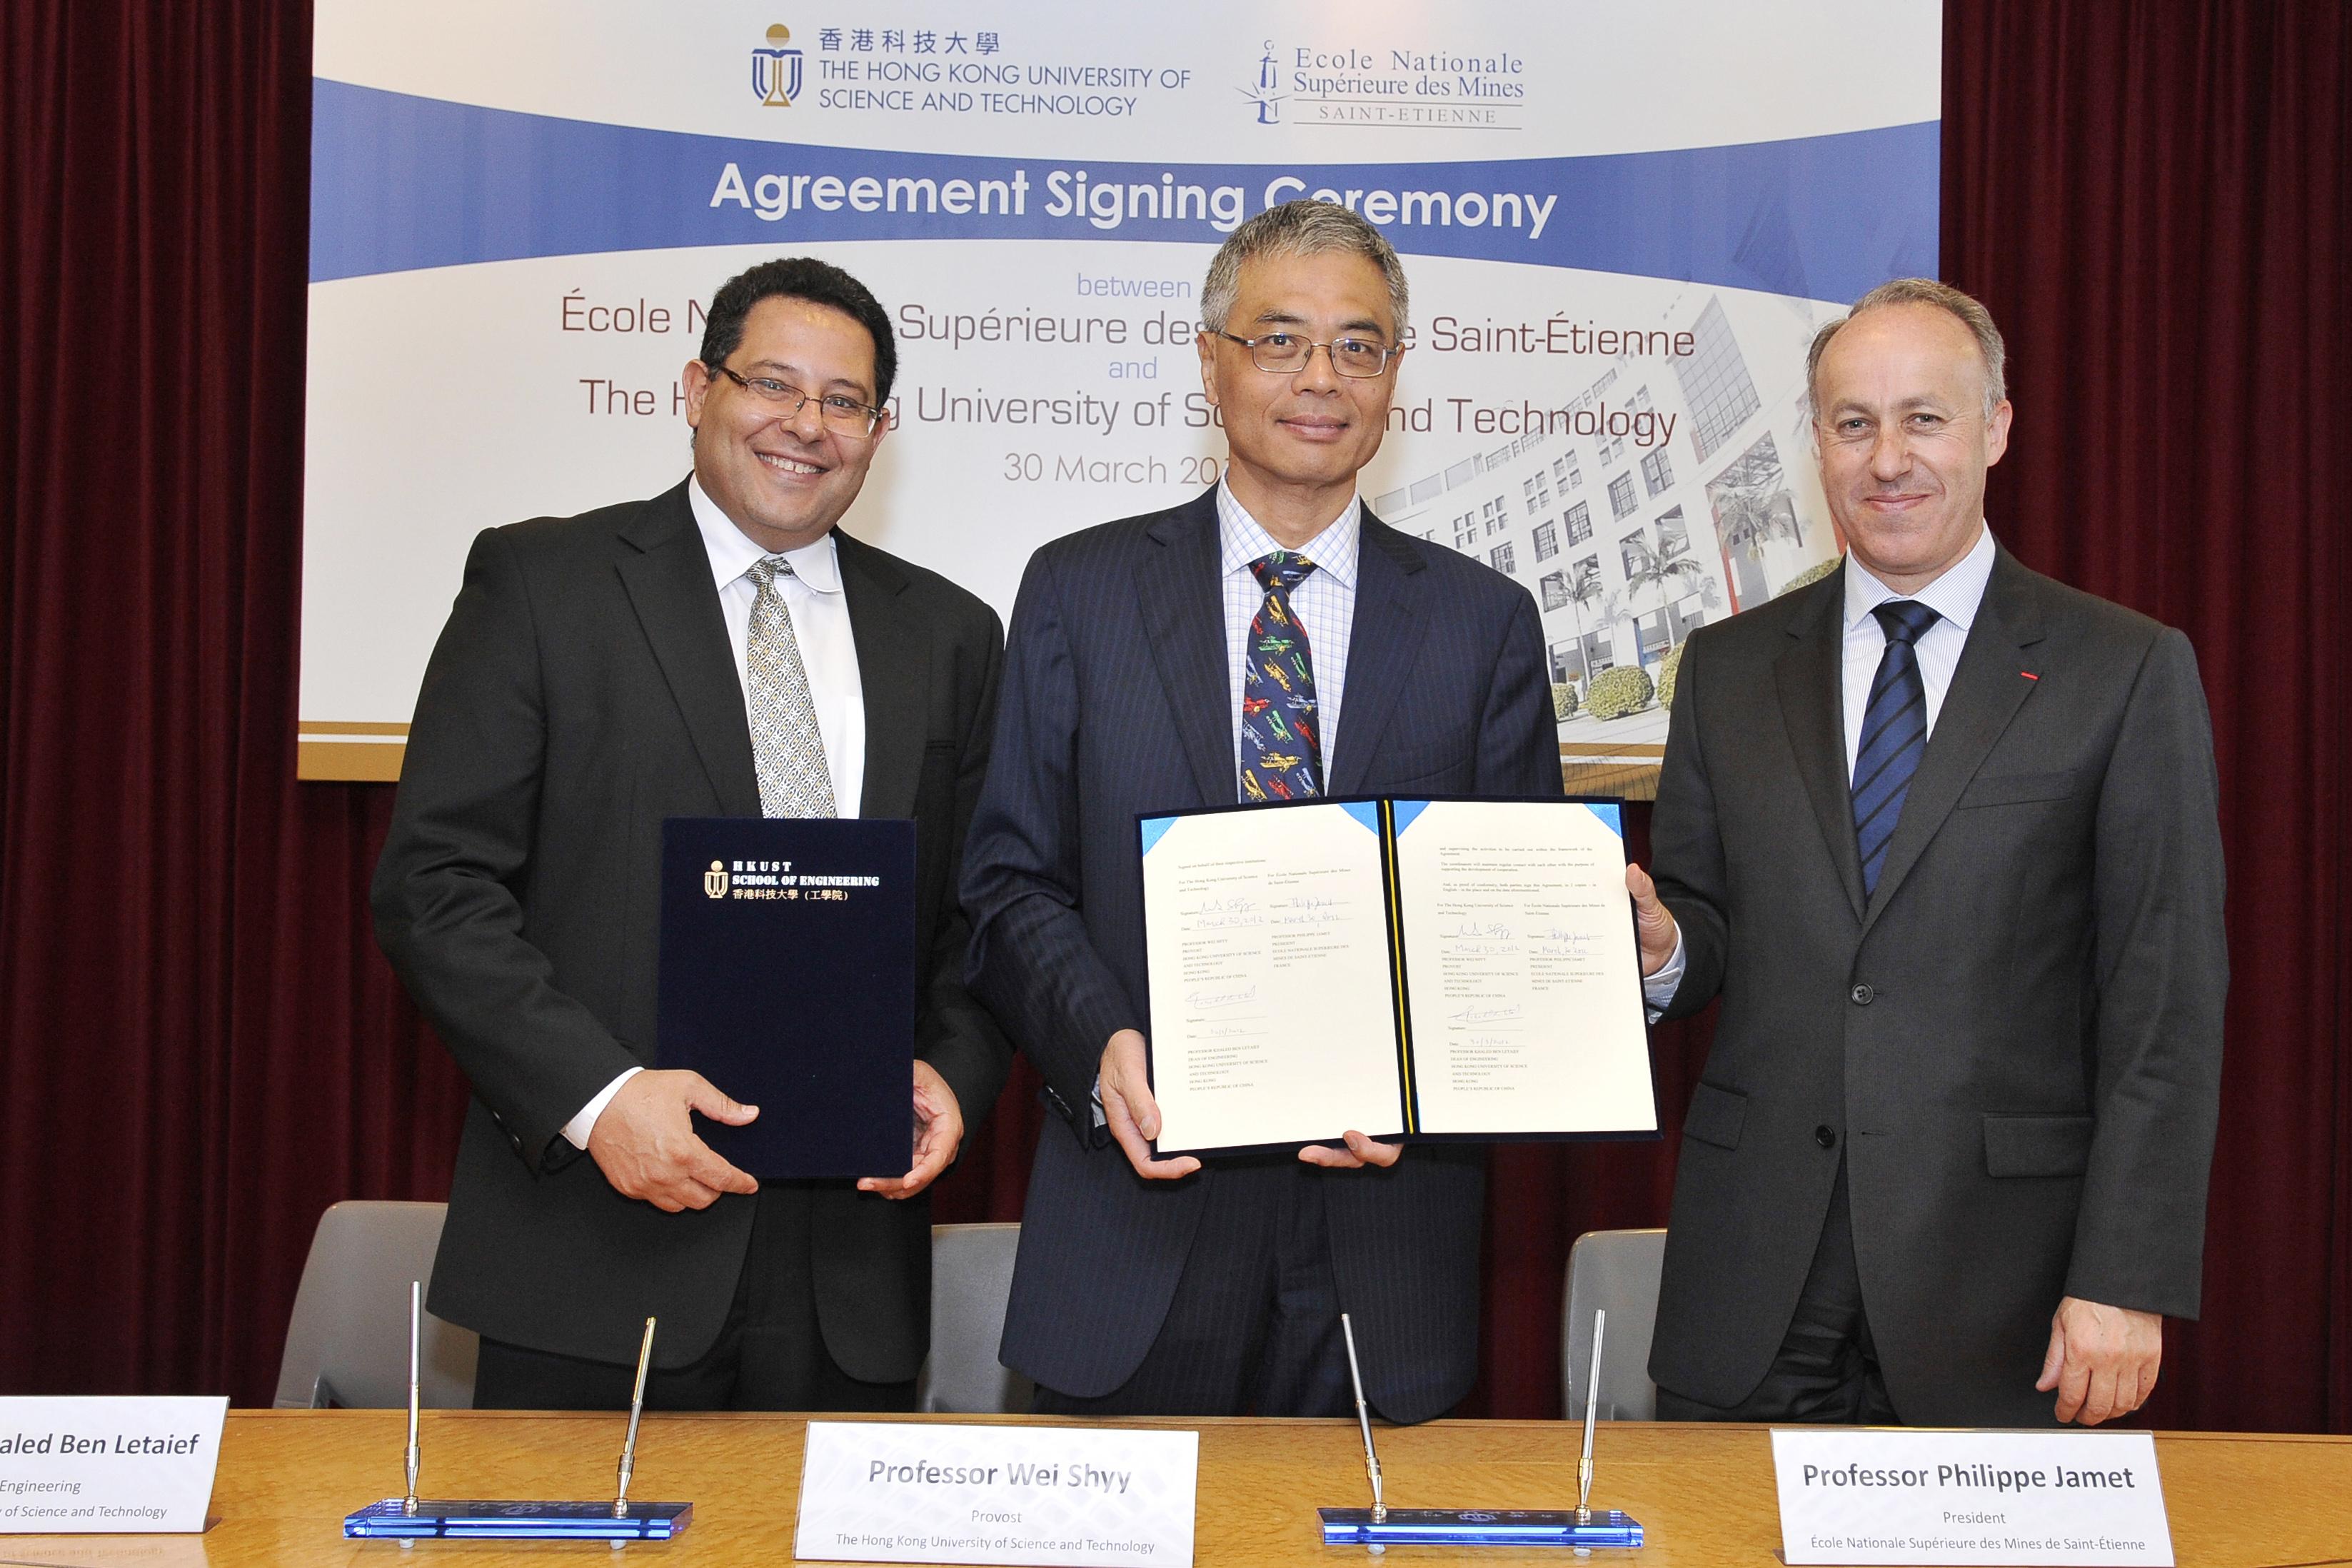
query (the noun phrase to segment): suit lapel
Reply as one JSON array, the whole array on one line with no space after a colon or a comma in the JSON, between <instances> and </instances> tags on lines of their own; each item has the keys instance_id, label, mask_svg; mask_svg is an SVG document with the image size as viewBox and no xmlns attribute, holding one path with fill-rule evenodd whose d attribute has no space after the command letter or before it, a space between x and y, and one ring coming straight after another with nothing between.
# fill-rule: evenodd
<instances>
[{"instance_id":1,"label":"suit lapel","mask_svg":"<svg viewBox=\"0 0 2352 1568\"><path fill-rule=\"evenodd\" d=\"M2021 649L2042 639L2042 621L2029 574L2004 550L2000 550L1917 771L1908 790L1864 924L1864 934L1888 904L2036 684L2019 673L2029 667Z\"/></svg>"},{"instance_id":2,"label":"suit lapel","mask_svg":"<svg viewBox=\"0 0 2352 1568\"><path fill-rule=\"evenodd\" d=\"M1212 805L1234 804L1238 791L1234 747L1234 714L1231 714L1228 662L1219 579L1221 553L1213 489L1153 524L1149 534L1157 546L1137 569L1138 599L1144 630L1202 802Z\"/></svg>"},{"instance_id":3,"label":"suit lapel","mask_svg":"<svg viewBox=\"0 0 2352 1568\"><path fill-rule=\"evenodd\" d=\"M1415 605L1414 579L1424 568L1411 542L1379 521L1366 508L1363 516L1356 600L1344 692L1342 742L1327 763L1327 792L1338 796L1362 793L1380 741L1416 658L1427 626Z\"/></svg>"},{"instance_id":4,"label":"suit lapel","mask_svg":"<svg viewBox=\"0 0 2352 1568\"><path fill-rule=\"evenodd\" d=\"M928 631L907 609L903 595L908 580L885 554L835 529L835 538L857 655L865 715L866 742L860 816L871 818L905 818L913 815L927 735L929 637Z\"/></svg>"},{"instance_id":5,"label":"suit lapel","mask_svg":"<svg viewBox=\"0 0 2352 1568\"><path fill-rule=\"evenodd\" d=\"M1838 879L1857 920L1864 918L1864 904L1845 752L1842 697L1843 567L1813 590L1819 600L1811 614L1793 616L1788 631L1795 642L1776 660L1775 674L1786 732Z\"/></svg>"},{"instance_id":6,"label":"suit lapel","mask_svg":"<svg viewBox=\"0 0 2352 1568\"><path fill-rule=\"evenodd\" d=\"M621 537L625 549L615 565L636 616L677 703L706 773L725 815L757 816L761 807L741 683L735 666L708 554L682 484L646 504Z\"/></svg>"}]
</instances>

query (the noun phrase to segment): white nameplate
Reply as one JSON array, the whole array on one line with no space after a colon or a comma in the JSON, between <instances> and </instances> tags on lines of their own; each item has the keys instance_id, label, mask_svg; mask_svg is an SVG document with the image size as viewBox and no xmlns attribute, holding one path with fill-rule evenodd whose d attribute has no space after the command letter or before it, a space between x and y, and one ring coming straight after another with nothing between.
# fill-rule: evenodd
<instances>
[{"instance_id":1,"label":"white nameplate","mask_svg":"<svg viewBox=\"0 0 2352 1568\"><path fill-rule=\"evenodd\" d=\"M1193 1557L1198 1433L994 1426L813 1422L808 1426L794 1549L799 1560L977 1564L1190 1564Z\"/></svg>"},{"instance_id":2,"label":"white nameplate","mask_svg":"<svg viewBox=\"0 0 2352 1568\"><path fill-rule=\"evenodd\" d=\"M201 1531L205 1527L227 1404L226 1396L163 1396L155 1397L0 1397L0 1533L101 1533Z\"/></svg>"},{"instance_id":3,"label":"white nameplate","mask_svg":"<svg viewBox=\"0 0 2352 1568\"><path fill-rule=\"evenodd\" d=\"M1786 1563L1792 1564L2151 1564L2169 1568L2175 1561L2151 1433L1775 1429L1771 1432Z\"/></svg>"}]
</instances>

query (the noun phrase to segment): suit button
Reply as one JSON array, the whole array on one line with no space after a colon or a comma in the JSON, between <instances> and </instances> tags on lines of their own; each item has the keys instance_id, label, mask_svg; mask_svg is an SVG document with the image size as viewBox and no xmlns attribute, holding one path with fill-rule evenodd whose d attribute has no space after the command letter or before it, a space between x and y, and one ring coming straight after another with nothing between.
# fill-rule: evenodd
<instances>
[{"instance_id":1,"label":"suit button","mask_svg":"<svg viewBox=\"0 0 2352 1568\"><path fill-rule=\"evenodd\" d=\"M1866 984L1858 984L1853 987L1849 994L1851 1002L1857 1006L1867 1006L1874 1000L1874 992L1873 987Z\"/></svg>"},{"instance_id":2,"label":"suit button","mask_svg":"<svg viewBox=\"0 0 2352 1568\"><path fill-rule=\"evenodd\" d=\"M1819 1125L1814 1131L1813 1139L1819 1146L1825 1150L1834 1148L1837 1142L1837 1133L1828 1125Z\"/></svg>"}]
</instances>

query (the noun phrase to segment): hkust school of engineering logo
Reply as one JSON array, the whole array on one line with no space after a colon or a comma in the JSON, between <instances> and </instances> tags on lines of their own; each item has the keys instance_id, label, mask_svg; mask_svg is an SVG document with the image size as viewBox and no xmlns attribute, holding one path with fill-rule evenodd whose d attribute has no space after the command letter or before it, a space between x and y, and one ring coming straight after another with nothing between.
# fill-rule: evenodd
<instances>
[{"instance_id":1,"label":"hkust school of engineering logo","mask_svg":"<svg viewBox=\"0 0 2352 1568\"><path fill-rule=\"evenodd\" d=\"M751 50L752 86L755 97L765 107L791 107L803 89L803 51L787 47L791 37L790 28L780 23L770 26L766 32L767 47ZM712 898L722 896L722 892L713 892Z\"/></svg>"},{"instance_id":2,"label":"hkust school of engineering logo","mask_svg":"<svg viewBox=\"0 0 2352 1568\"><path fill-rule=\"evenodd\" d=\"M703 878L703 886L708 898L714 900L720 900L726 897L730 888L730 875L722 862L714 860Z\"/></svg>"}]
</instances>

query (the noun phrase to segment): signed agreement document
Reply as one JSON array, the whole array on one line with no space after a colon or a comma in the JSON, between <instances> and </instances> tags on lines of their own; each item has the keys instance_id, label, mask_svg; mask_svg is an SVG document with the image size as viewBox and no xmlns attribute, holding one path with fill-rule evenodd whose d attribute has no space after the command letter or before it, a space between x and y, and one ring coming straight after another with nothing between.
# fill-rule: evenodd
<instances>
[{"instance_id":1,"label":"signed agreement document","mask_svg":"<svg viewBox=\"0 0 2352 1568\"><path fill-rule=\"evenodd\" d=\"M1139 825L1150 997L1152 1086L1162 1114L1160 1152L1202 1152L1337 1141L1348 1129L1386 1138L1487 1140L1655 1135L1657 1121L1618 802L1397 799L1245 806L1143 818Z\"/></svg>"}]
</instances>

